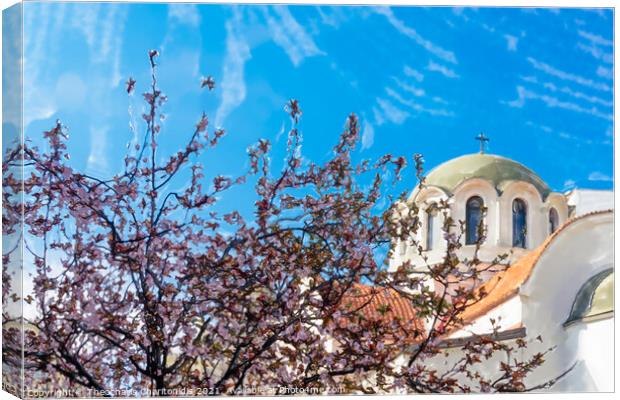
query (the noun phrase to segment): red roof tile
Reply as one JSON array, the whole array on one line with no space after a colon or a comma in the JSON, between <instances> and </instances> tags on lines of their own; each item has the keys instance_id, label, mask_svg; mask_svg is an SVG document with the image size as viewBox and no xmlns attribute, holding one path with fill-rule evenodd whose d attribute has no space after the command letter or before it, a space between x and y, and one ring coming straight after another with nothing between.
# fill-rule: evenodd
<instances>
[{"instance_id":1,"label":"red roof tile","mask_svg":"<svg viewBox=\"0 0 620 400\"><path fill-rule=\"evenodd\" d=\"M417 329L422 330L424 326L423 321L416 317L416 311L410 300L400 294L395 289L367 285L357 283L352 286L343 297L339 308L342 312L348 315L361 315L366 319L374 321L399 321L405 327L414 331Z\"/></svg>"}]
</instances>

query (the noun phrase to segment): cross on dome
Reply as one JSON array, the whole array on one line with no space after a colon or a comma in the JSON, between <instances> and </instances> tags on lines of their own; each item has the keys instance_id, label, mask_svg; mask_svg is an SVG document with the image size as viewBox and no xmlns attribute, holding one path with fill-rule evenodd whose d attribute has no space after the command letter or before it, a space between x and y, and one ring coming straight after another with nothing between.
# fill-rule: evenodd
<instances>
[{"instance_id":1,"label":"cross on dome","mask_svg":"<svg viewBox=\"0 0 620 400\"><path fill-rule=\"evenodd\" d=\"M480 154L484 154L484 148L485 142L489 142L491 140L487 137L481 132L478 136L475 137L475 140L478 140L480 143Z\"/></svg>"}]
</instances>

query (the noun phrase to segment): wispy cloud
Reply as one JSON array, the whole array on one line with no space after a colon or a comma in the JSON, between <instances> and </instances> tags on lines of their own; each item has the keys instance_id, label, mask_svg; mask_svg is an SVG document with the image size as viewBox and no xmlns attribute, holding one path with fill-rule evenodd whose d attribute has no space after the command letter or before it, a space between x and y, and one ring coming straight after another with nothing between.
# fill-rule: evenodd
<instances>
[{"instance_id":1,"label":"wispy cloud","mask_svg":"<svg viewBox=\"0 0 620 400\"><path fill-rule=\"evenodd\" d=\"M531 121L528 121L527 120L526 125L531 126L535 128L539 129L546 133L552 133L553 131L553 129L552 128L548 126L535 123Z\"/></svg>"},{"instance_id":2,"label":"wispy cloud","mask_svg":"<svg viewBox=\"0 0 620 400\"><path fill-rule=\"evenodd\" d=\"M576 187L576 181L572 179L568 179L564 182L562 191L564 191L572 189Z\"/></svg>"},{"instance_id":3,"label":"wispy cloud","mask_svg":"<svg viewBox=\"0 0 620 400\"><path fill-rule=\"evenodd\" d=\"M280 142L279 141L283 135L285 131L285 125L283 121L281 125L281 126L275 138L275 141L278 142Z\"/></svg>"},{"instance_id":4,"label":"wispy cloud","mask_svg":"<svg viewBox=\"0 0 620 400\"><path fill-rule=\"evenodd\" d=\"M108 127L99 125L95 127L91 127L90 132L90 150L87 162L87 169L88 171L97 175L107 175L109 171L109 165L107 159L107 144L109 140L107 136L108 132Z\"/></svg>"},{"instance_id":5,"label":"wispy cloud","mask_svg":"<svg viewBox=\"0 0 620 400\"><path fill-rule=\"evenodd\" d=\"M517 51L518 37L509 34L505 34L504 37L507 43L507 49L510 51Z\"/></svg>"},{"instance_id":6,"label":"wispy cloud","mask_svg":"<svg viewBox=\"0 0 620 400\"><path fill-rule=\"evenodd\" d=\"M20 10L14 7L3 11L3 43L2 54L3 60L8 60L3 63L3 83L2 94L4 98L3 109L3 122L12 124L16 134L21 123L22 111L22 87L20 76L22 72L21 68L23 65L23 56L22 14ZM9 136L8 130L3 133L6 147Z\"/></svg>"},{"instance_id":7,"label":"wispy cloud","mask_svg":"<svg viewBox=\"0 0 620 400\"><path fill-rule=\"evenodd\" d=\"M606 67L599 66L596 71L597 75L603 78L608 79L613 79L613 70L609 68L604 68Z\"/></svg>"},{"instance_id":8,"label":"wispy cloud","mask_svg":"<svg viewBox=\"0 0 620 400\"><path fill-rule=\"evenodd\" d=\"M274 6L269 8L262 8L268 24L270 34L275 42L286 52L294 66L298 67L305 58L326 54L318 48L312 37L297 21L292 15L287 7L283 6ZM276 17L270 13L271 9Z\"/></svg>"},{"instance_id":9,"label":"wispy cloud","mask_svg":"<svg viewBox=\"0 0 620 400\"><path fill-rule=\"evenodd\" d=\"M514 100L506 102L502 102L512 107L520 108L524 106L527 100L539 100L546 104L549 108L559 108L581 113L588 114L602 119L611 120L613 119L613 114L602 112L595 107L589 108L585 108L575 103L558 100L560 99L544 94L540 94L527 89L522 86L517 86L518 98Z\"/></svg>"},{"instance_id":10,"label":"wispy cloud","mask_svg":"<svg viewBox=\"0 0 620 400\"><path fill-rule=\"evenodd\" d=\"M582 143L589 145L593 143L592 139L583 139L582 137L569 133L565 131L558 132L558 136L563 139L570 140L575 142Z\"/></svg>"},{"instance_id":11,"label":"wispy cloud","mask_svg":"<svg viewBox=\"0 0 620 400\"><path fill-rule=\"evenodd\" d=\"M608 7L607 9L601 8L583 8L582 11L594 14L603 19L606 20L608 19L608 15L613 15L611 10Z\"/></svg>"},{"instance_id":12,"label":"wispy cloud","mask_svg":"<svg viewBox=\"0 0 620 400\"><path fill-rule=\"evenodd\" d=\"M402 124L413 115L423 113L435 116L447 116L451 117L455 114L448 110L438 107L438 104L448 104L447 101L438 96L428 96L426 90L418 85L424 80L424 74L417 70L407 65L403 66L403 75L399 76L392 76L391 78L395 85L385 87L384 90L388 97L377 97L375 103L372 109L374 125L380 126L387 122L395 124ZM443 71L439 72L456 76L456 74L443 66ZM369 131L374 138L374 127L369 124ZM431 65L435 65L441 70L442 66L431 61ZM366 136L366 142L371 142L370 136ZM418 101L406 96L414 96ZM430 105L424 103L430 103Z\"/></svg>"},{"instance_id":13,"label":"wispy cloud","mask_svg":"<svg viewBox=\"0 0 620 400\"><path fill-rule=\"evenodd\" d=\"M570 96L576 99L583 100L595 104L599 104L608 107L612 107L614 102L608 101L596 96L591 96L579 91L576 91L570 88L565 86L559 87L554 84L550 82L542 82L538 80L535 76L527 76L525 77L521 77L522 80L529 83L533 83L541 86L548 90L565 94Z\"/></svg>"},{"instance_id":14,"label":"wispy cloud","mask_svg":"<svg viewBox=\"0 0 620 400\"><path fill-rule=\"evenodd\" d=\"M168 18L172 21L191 26L192 27L197 27L200 25L201 19L199 11L195 4L185 4L180 3L176 4L168 4Z\"/></svg>"},{"instance_id":15,"label":"wispy cloud","mask_svg":"<svg viewBox=\"0 0 620 400\"><path fill-rule=\"evenodd\" d=\"M392 103L388 100L381 98L376 99L379 108L373 108L375 120L378 125L382 125L386 121L396 124L401 124L409 117L409 113L399 108Z\"/></svg>"},{"instance_id":16,"label":"wispy cloud","mask_svg":"<svg viewBox=\"0 0 620 400\"><path fill-rule=\"evenodd\" d=\"M73 27L82 32L89 48L90 57L90 61L94 63L109 67L110 81L113 86L117 86L122 78L120 74L120 61L123 36L123 32L128 11L126 7L121 4L115 4L113 3L104 5L93 3L86 7L75 4L72 14L72 21Z\"/></svg>"},{"instance_id":17,"label":"wispy cloud","mask_svg":"<svg viewBox=\"0 0 620 400\"><path fill-rule=\"evenodd\" d=\"M326 25L330 26L334 28L338 28L342 22L346 21L349 17L346 11L341 7L334 7L316 6L315 9L319 15L322 23Z\"/></svg>"},{"instance_id":18,"label":"wispy cloud","mask_svg":"<svg viewBox=\"0 0 620 400\"><path fill-rule=\"evenodd\" d=\"M68 4L61 3L53 5L53 13L47 4L30 9L37 15L27 21L25 28L32 36L34 40L28 42L24 49L27 59L24 72L28 83L24 85L24 108L28 110L25 117L26 128L34 119L47 119L58 113L60 117L79 110L88 110L90 118L90 131L84 139L90 144L87 148L86 170L95 175L109 175L109 161L107 148L109 141L107 121L111 119L111 89L121 83L121 53L124 29L127 15L127 8L119 4ZM74 35L73 40L83 41L85 48L82 61L89 71L88 75L83 75L71 68L58 71L47 68L50 55L59 53L68 30ZM68 126L75 125L72 121L67 121Z\"/></svg>"},{"instance_id":19,"label":"wispy cloud","mask_svg":"<svg viewBox=\"0 0 620 400\"><path fill-rule=\"evenodd\" d=\"M594 44L597 45L613 47L613 41L604 38L596 34L581 30L578 31L579 36L580 36L588 40Z\"/></svg>"},{"instance_id":20,"label":"wispy cloud","mask_svg":"<svg viewBox=\"0 0 620 400\"><path fill-rule=\"evenodd\" d=\"M406 76L411 77L415 79L419 82L423 81L424 77L424 75L420 72L418 70L414 69L407 65L405 65L403 71L404 72Z\"/></svg>"},{"instance_id":21,"label":"wispy cloud","mask_svg":"<svg viewBox=\"0 0 620 400\"><path fill-rule=\"evenodd\" d=\"M371 147L374 143L374 134L375 136L374 128L368 121L367 119L364 119L364 123L362 129L362 149L367 149Z\"/></svg>"},{"instance_id":22,"label":"wispy cloud","mask_svg":"<svg viewBox=\"0 0 620 400\"><path fill-rule=\"evenodd\" d=\"M537 69L549 75L554 76L560 79L574 82L587 87L598 90L603 91L611 91L611 87L604 83L594 81L590 79L585 78L578 75L560 70L548 64L539 61L531 57L528 57L528 61Z\"/></svg>"},{"instance_id":23,"label":"wispy cloud","mask_svg":"<svg viewBox=\"0 0 620 400\"><path fill-rule=\"evenodd\" d=\"M463 20L465 22L469 22L470 18L467 14L467 12L475 12L476 10L475 8L471 7L467 8L467 9L463 7L452 7L452 14Z\"/></svg>"},{"instance_id":24,"label":"wispy cloud","mask_svg":"<svg viewBox=\"0 0 620 400\"><path fill-rule=\"evenodd\" d=\"M596 172L589 173L588 180L593 181L599 181L610 182L614 179L610 176L598 171L594 171Z\"/></svg>"},{"instance_id":25,"label":"wispy cloud","mask_svg":"<svg viewBox=\"0 0 620 400\"><path fill-rule=\"evenodd\" d=\"M403 81L395 77L391 77L395 81L399 88L417 97L422 97L426 94L424 89L418 88Z\"/></svg>"},{"instance_id":26,"label":"wispy cloud","mask_svg":"<svg viewBox=\"0 0 620 400\"><path fill-rule=\"evenodd\" d=\"M450 117L455 115L450 111L443 109L428 108L417 102L409 99L405 98L393 89L389 87L385 89L387 94L391 97L396 100L403 105L407 106L410 110L415 111L419 113L424 113L429 114L435 116L443 116Z\"/></svg>"},{"instance_id":27,"label":"wispy cloud","mask_svg":"<svg viewBox=\"0 0 620 400\"><path fill-rule=\"evenodd\" d=\"M71 26L83 34L90 49L94 48L97 37L97 32L96 30L101 17L100 10L103 4L97 3L93 3L86 7L75 4L72 10Z\"/></svg>"},{"instance_id":28,"label":"wispy cloud","mask_svg":"<svg viewBox=\"0 0 620 400\"><path fill-rule=\"evenodd\" d=\"M492 33L494 33L496 29L492 26L488 25L487 23L482 23L480 26L486 31Z\"/></svg>"},{"instance_id":29,"label":"wispy cloud","mask_svg":"<svg viewBox=\"0 0 620 400\"><path fill-rule=\"evenodd\" d=\"M184 44L185 40L181 39L185 34L180 34L179 28L186 28L188 27L194 30L191 36L200 38L201 35L198 29L201 23L201 17L197 5L191 4L175 3L177 4L169 4L168 9L166 29L166 34L158 48L163 57L167 53L168 47L171 43L177 42L177 45L173 45L171 49L174 53L174 49L179 47L178 44ZM197 64L195 68L199 68ZM186 65L185 68L190 67Z\"/></svg>"},{"instance_id":30,"label":"wispy cloud","mask_svg":"<svg viewBox=\"0 0 620 400\"><path fill-rule=\"evenodd\" d=\"M246 61L251 58L250 49L245 38L239 32L242 22L241 12L235 7L232 18L226 22L226 30L227 34L226 43L226 53L224 61L223 72L221 84L221 102L216 113L215 123L217 127L221 127L228 115L244 101L246 96L246 88L244 76L244 70Z\"/></svg>"},{"instance_id":31,"label":"wispy cloud","mask_svg":"<svg viewBox=\"0 0 620 400\"><path fill-rule=\"evenodd\" d=\"M613 64L613 54L604 51L598 47L594 45L589 45L579 42L577 44L577 48L589 54L594 58L602 61L609 64Z\"/></svg>"},{"instance_id":32,"label":"wispy cloud","mask_svg":"<svg viewBox=\"0 0 620 400\"><path fill-rule=\"evenodd\" d=\"M560 138L565 140L569 140L579 144L591 145L595 142L589 137L579 136L563 131L556 132L553 128L545 125L535 123L531 121L527 121L526 124L527 125L540 130L548 134L556 134ZM605 144L605 141L599 143Z\"/></svg>"},{"instance_id":33,"label":"wispy cloud","mask_svg":"<svg viewBox=\"0 0 620 400\"><path fill-rule=\"evenodd\" d=\"M450 103L446 100L438 96L433 96L432 100L437 103L440 104L444 104L446 105Z\"/></svg>"},{"instance_id":34,"label":"wispy cloud","mask_svg":"<svg viewBox=\"0 0 620 400\"><path fill-rule=\"evenodd\" d=\"M459 76L456 72L443 65L436 63L431 60L427 66L427 70L440 73L446 77L451 78L458 78Z\"/></svg>"},{"instance_id":35,"label":"wispy cloud","mask_svg":"<svg viewBox=\"0 0 620 400\"><path fill-rule=\"evenodd\" d=\"M41 81L46 72L44 67L46 54L53 54L57 49L58 39L61 26L56 23L63 24L67 5L60 3L61 7L55 10L55 18L52 18L52 3L41 3L39 7L33 7L31 12L24 13L23 29L29 33L23 36L23 46L24 102L24 107L27 111L24 115L24 124L26 128L33 120L50 118L57 110L58 106L55 100L47 96L41 96L41 93L52 91L50 87L41 87Z\"/></svg>"},{"instance_id":36,"label":"wispy cloud","mask_svg":"<svg viewBox=\"0 0 620 400\"><path fill-rule=\"evenodd\" d=\"M109 111L102 107L103 101L90 101L105 95L111 87L116 87L122 80L120 68L123 36L127 15L127 8L120 4L98 4L42 3L25 14L24 29L28 30L29 35L24 35L24 75L25 79L24 90L24 107L28 109L24 121L26 127L34 120L49 118L63 106L69 104L73 100L66 93L56 93L60 81L58 77L50 77L47 68L47 58L51 54L55 54L63 41L63 30L67 28L74 29L77 37L84 40L88 49L88 55L84 61L93 69L92 79L88 81L88 89L92 95L83 100L97 113L104 115ZM41 93L52 93L41 97Z\"/></svg>"},{"instance_id":37,"label":"wispy cloud","mask_svg":"<svg viewBox=\"0 0 620 400\"><path fill-rule=\"evenodd\" d=\"M77 74L71 72L67 72L59 76L56 83L54 91L54 96L56 100L56 104L60 109L74 110L78 110L85 105L84 104L88 97L87 90L87 86L81 77Z\"/></svg>"},{"instance_id":38,"label":"wispy cloud","mask_svg":"<svg viewBox=\"0 0 620 400\"><path fill-rule=\"evenodd\" d=\"M415 29L407 25L401 20L397 18L389 7L376 7L374 10L379 14L384 16L393 27L402 34L414 40L419 45L435 56L447 62L456 64L457 60L453 52L448 50L446 50L420 35Z\"/></svg>"},{"instance_id":39,"label":"wispy cloud","mask_svg":"<svg viewBox=\"0 0 620 400\"><path fill-rule=\"evenodd\" d=\"M109 64L111 69L110 74L110 82L116 88L122 80L120 68L121 58L121 52L123 40L123 32L126 22L128 12L126 7L116 3L113 8L109 12L103 28L104 34L101 40L101 47L105 46L108 52L106 57Z\"/></svg>"},{"instance_id":40,"label":"wispy cloud","mask_svg":"<svg viewBox=\"0 0 620 400\"><path fill-rule=\"evenodd\" d=\"M108 62L113 55L114 49L118 48L122 39L122 31L127 13L127 8L120 4L111 4L106 7L107 11L103 17L101 24L101 29L100 33L96 35L97 40L91 49L92 56L96 62Z\"/></svg>"},{"instance_id":41,"label":"wispy cloud","mask_svg":"<svg viewBox=\"0 0 620 400\"><path fill-rule=\"evenodd\" d=\"M521 8L520 11L525 14L539 15L538 9L531 7L523 7L525 8Z\"/></svg>"},{"instance_id":42,"label":"wispy cloud","mask_svg":"<svg viewBox=\"0 0 620 400\"><path fill-rule=\"evenodd\" d=\"M405 105L409 105L408 106L412 103L405 99L397 92L393 89L389 87L388 87L384 89L388 95L394 99Z\"/></svg>"}]
</instances>

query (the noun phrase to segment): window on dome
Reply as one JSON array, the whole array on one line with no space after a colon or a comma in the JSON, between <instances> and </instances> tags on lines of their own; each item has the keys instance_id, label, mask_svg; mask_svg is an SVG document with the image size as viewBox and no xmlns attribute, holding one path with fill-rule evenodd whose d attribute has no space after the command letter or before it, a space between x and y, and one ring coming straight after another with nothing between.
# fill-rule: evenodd
<instances>
[{"instance_id":1,"label":"window on dome","mask_svg":"<svg viewBox=\"0 0 620 400\"><path fill-rule=\"evenodd\" d=\"M526 248L527 222L527 207L525 202L521 199L518 198L513 201L512 208L513 237L513 247Z\"/></svg>"},{"instance_id":2,"label":"window on dome","mask_svg":"<svg viewBox=\"0 0 620 400\"><path fill-rule=\"evenodd\" d=\"M549 212L549 234L553 234L557 229L559 225L559 218L557 210L555 208L551 208Z\"/></svg>"},{"instance_id":3,"label":"window on dome","mask_svg":"<svg viewBox=\"0 0 620 400\"><path fill-rule=\"evenodd\" d=\"M479 239L478 228L481 223L482 217L482 210L484 203L481 197L477 196L473 196L468 199L466 205L466 244L468 245L477 243Z\"/></svg>"},{"instance_id":4,"label":"window on dome","mask_svg":"<svg viewBox=\"0 0 620 400\"><path fill-rule=\"evenodd\" d=\"M434 246L435 236L435 228L436 230L435 223L436 225L437 208L435 204L431 204L427 209L426 213L427 215L427 222L426 247L427 251L432 250Z\"/></svg>"}]
</instances>

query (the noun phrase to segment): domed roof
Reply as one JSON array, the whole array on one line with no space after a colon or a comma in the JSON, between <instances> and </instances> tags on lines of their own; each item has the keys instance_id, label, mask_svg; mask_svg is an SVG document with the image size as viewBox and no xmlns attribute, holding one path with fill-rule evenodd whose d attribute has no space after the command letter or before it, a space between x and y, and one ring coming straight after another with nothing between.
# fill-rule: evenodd
<instances>
[{"instance_id":1,"label":"domed roof","mask_svg":"<svg viewBox=\"0 0 620 400\"><path fill-rule=\"evenodd\" d=\"M577 321L589 321L613 312L614 307L613 302L613 298L614 276L613 269L610 268L599 273L588 279L580 289L574 300L568 320L564 323L567 325Z\"/></svg>"},{"instance_id":2,"label":"domed roof","mask_svg":"<svg viewBox=\"0 0 620 400\"><path fill-rule=\"evenodd\" d=\"M448 161L431 170L426 177L425 184L429 186L436 186L451 194L457 186L466 180L473 178L480 178L488 181L501 193L506 185L512 181L524 181L533 185L539 192L544 199L551 191L545 182L535 173L523 165L513 160L501 156L486 154L469 154Z\"/></svg>"}]
</instances>

